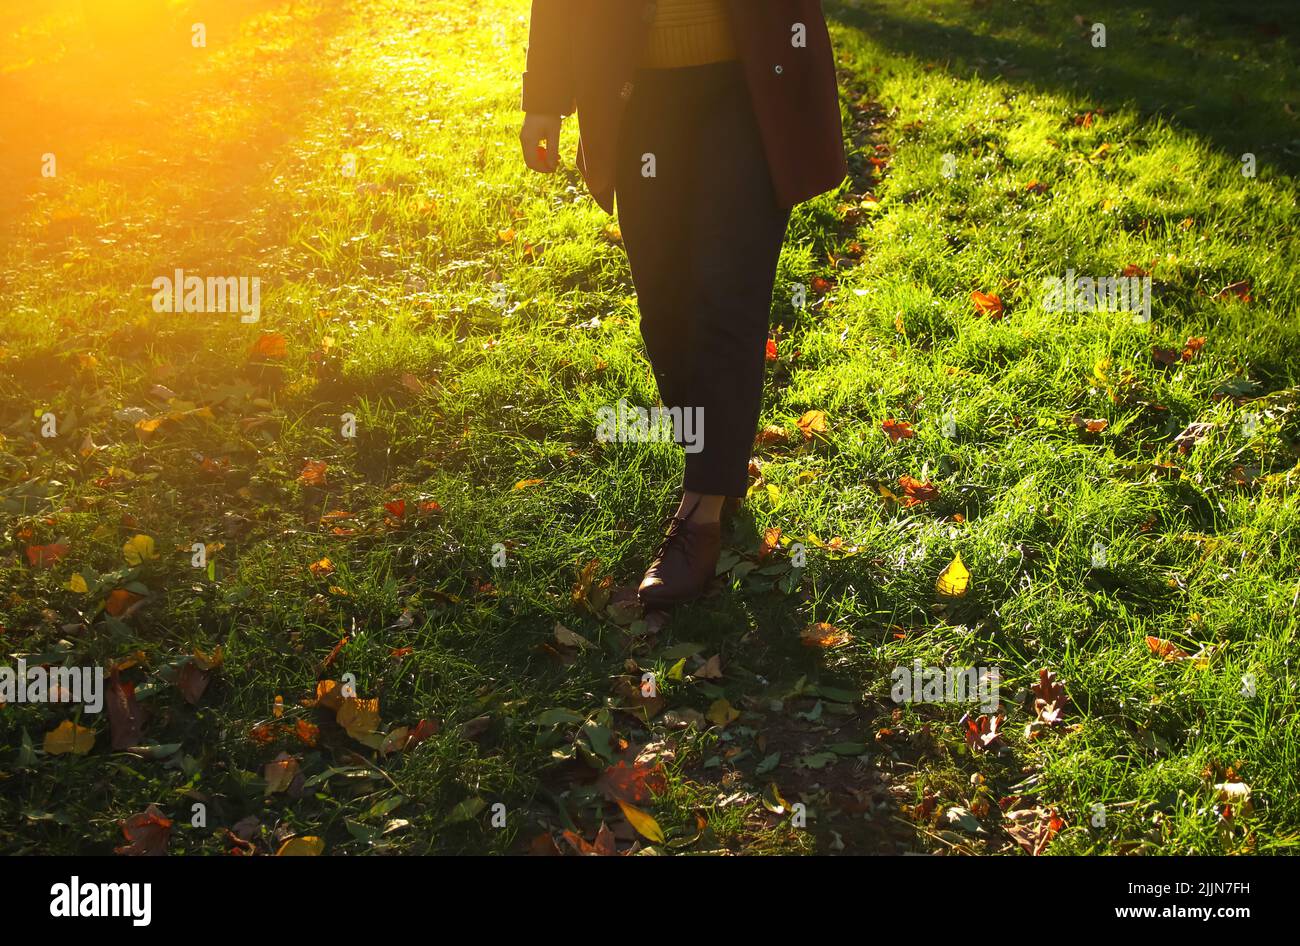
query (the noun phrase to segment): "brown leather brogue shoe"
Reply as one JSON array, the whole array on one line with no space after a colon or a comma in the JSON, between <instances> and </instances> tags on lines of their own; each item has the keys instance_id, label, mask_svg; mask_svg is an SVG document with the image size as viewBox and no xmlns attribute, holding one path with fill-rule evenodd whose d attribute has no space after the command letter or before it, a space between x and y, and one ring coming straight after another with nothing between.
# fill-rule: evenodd
<instances>
[{"instance_id":1,"label":"brown leather brogue shoe","mask_svg":"<svg viewBox=\"0 0 1300 946\"><path fill-rule=\"evenodd\" d=\"M697 523L686 518L674 517L669 522L665 534L638 589L641 603L647 608L667 608L699 597L708 587L715 574L721 546L721 523Z\"/></svg>"}]
</instances>

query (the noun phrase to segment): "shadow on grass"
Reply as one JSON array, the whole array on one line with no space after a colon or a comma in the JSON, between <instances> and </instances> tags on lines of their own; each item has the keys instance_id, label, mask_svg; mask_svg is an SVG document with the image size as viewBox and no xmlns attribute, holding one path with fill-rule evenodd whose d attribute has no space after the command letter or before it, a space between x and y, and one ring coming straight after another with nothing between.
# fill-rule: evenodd
<instances>
[{"instance_id":1,"label":"shadow on grass","mask_svg":"<svg viewBox=\"0 0 1300 946\"><path fill-rule=\"evenodd\" d=\"M1080 95L1095 109L1134 105L1144 117L1160 117L1199 136L1234 159L1247 151L1293 176L1300 170L1300 120L1293 97L1298 77L1293 45L1298 35L1293 2L1268 0L1253 4L1189 4L1175 0L1093 4L1083 22L1076 21L1076 8L1058 0L1013 5L984 3L938 4L939 18L926 18L933 5L865 0L827 0L827 15L885 48L925 63L941 63L952 76L1001 80L1009 84ZM1106 48L1093 48L1091 23L1106 24Z\"/></svg>"}]
</instances>

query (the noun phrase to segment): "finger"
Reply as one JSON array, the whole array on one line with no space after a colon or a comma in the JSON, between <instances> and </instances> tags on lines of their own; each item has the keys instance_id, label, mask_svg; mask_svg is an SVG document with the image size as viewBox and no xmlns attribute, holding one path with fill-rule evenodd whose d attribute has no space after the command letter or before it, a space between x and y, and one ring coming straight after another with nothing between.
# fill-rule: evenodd
<instances>
[{"instance_id":1,"label":"finger","mask_svg":"<svg viewBox=\"0 0 1300 946\"><path fill-rule=\"evenodd\" d=\"M538 150L538 143L528 137L521 137L521 142L524 161L527 168L534 171L543 172L547 170L544 162L539 162Z\"/></svg>"}]
</instances>

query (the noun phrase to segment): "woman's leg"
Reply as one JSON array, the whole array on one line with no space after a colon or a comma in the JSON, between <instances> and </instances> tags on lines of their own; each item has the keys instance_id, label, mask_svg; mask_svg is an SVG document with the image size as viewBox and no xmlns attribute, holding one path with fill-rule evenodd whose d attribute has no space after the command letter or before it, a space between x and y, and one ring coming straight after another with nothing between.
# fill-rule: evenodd
<instances>
[{"instance_id":1,"label":"woman's leg","mask_svg":"<svg viewBox=\"0 0 1300 946\"><path fill-rule=\"evenodd\" d=\"M689 99L682 98L683 86L669 74L646 71L639 74L621 126L616 182L616 199L619 222L637 294L641 331L663 404L670 408L690 404L690 304L688 227L690 196L690 143L694 130Z\"/></svg>"},{"instance_id":2,"label":"woman's leg","mask_svg":"<svg viewBox=\"0 0 1300 946\"><path fill-rule=\"evenodd\" d=\"M703 451L686 455L685 489L703 495L740 497L747 491L749 462L761 407L773 284L790 213L776 199L760 135L740 64L731 64L701 102L708 109L693 143L694 188L689 210L691 284L695 294L692 305L690 391L703 416Z\"/></svg>"}]
</instances>

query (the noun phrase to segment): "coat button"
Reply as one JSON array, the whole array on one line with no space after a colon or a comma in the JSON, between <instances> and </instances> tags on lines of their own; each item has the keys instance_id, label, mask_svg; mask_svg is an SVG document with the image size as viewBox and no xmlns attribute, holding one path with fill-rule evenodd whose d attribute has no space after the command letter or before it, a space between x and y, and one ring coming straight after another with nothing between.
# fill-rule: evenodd
<instances>
[{"instance_id":1,"label":"coat button","mask_svg":"<svg viewBox=\"0 0 1300 946\"><path fill-rule=\"evenodd\" d=\"M775 66L775 74L779 75L783 74L783 66L779 64Z\"/></svg>"},{"instance_id":2,"label":"coat button","mask_svg":"<svg viewBox=\"0 0 1300 946\"><path fill-rule=\"evenodd\" d=\"M643 8L643 18L646 23L653 23L657 17L658 5L654 2L649 2Z\"/></svg>"},{"instance_id":3,"label":"coat button","mask_svg":"<svg viewBox=\"0 0 1300 946\"><path fill-rule=\"evenodd\" d=\"M624 101L630 100L633 90L633 84L630 82L625 82L620 91L620 98Z\"/></svg>"}]
</instances>

